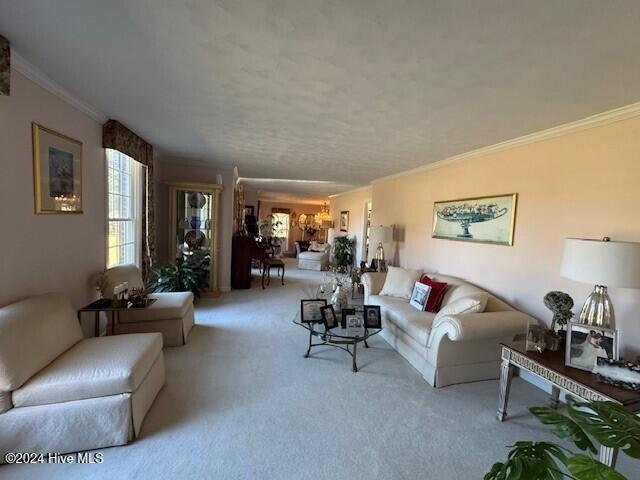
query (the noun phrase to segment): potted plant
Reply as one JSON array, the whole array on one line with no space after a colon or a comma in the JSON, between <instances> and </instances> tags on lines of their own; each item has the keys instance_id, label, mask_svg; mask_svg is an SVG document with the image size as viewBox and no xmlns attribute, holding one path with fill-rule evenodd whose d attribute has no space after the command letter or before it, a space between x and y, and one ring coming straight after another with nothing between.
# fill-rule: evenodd
<instances>
[{"instance_id":1,"label":"potted plant","mask_svg":"<svg viewBox=\"0 0 640 480\"><path fill-rule=\"evenodd\" d=\"M341 272L345 272L353 265L354 257L355 240L346 236L339 236L334 238L334 256L337 270Z\"/></svg>"},{"instance_id":2,"label":"potted plant","mask_svg":"<svg viewBox=\"0 0 640 480\"><path fill-rule=\"evenodd\" d=\"M177 263L158 267L152 269L152 279L149 286L150 290L156 292L178 292L191 291L195 298L199 298L202 292L206 287L208 271L204 259L199 255L193 254L175 262Z\"/></svg>"},{"instance_id":3,"label":"potted plant","mask_svg":"<svg viewBox=\"0 0 640 480\"><path fill-rule=\"evenodd\" d=\"M552 322L546 333L545 340L547 349L554 351L558 351L566 336L566 332L563 328L573 316L572 309L574 305L572 297L566 293L559 291L550 291L544 297L544 305L551 310L553 314ZM556 324L561 328L556 332Z\"/></svg>"},{"instance_id":4,"label":"potted plant","mask_svg":"<svg viewBox=\"0 0 640 480\"><path fill-rule=\"evenodd\" d=\"M514 444L505 462L496 462L485 476L483 480L560 480L564 478L579 480L626 480L625 476L594 458L598 454L597 443L610 448L618 448L631 458L640 459L640 418L614 402L594 402L580 403L570 400L566 416L549 407L533 407L528 410L544 424L549 425L555 435L574 444L582 452L576 453L553 442L542 442L520 441Z\"/></svg>"},{"instance_id":5,"label":"potted plant","mask_svg":"<svg viewBox=\"0 0 640 480\"><path fill-rule=\"evenodd\" d=\"M273 214L269 214L260 221L259 226L259 230L261 235L265 237L273 237L282 225L282 221L276 219L276 218Z\"/></svg>"}]
</instances>

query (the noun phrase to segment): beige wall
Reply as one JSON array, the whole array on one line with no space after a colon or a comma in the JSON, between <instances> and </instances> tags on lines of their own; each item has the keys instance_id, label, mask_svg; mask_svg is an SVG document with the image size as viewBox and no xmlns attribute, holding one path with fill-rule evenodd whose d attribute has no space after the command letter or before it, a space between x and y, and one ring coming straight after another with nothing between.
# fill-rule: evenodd
<instances>
[{"instance_id":1,"label":"beige wall","mask_svg":"<svg viewBox=\"0 0 640 480\"><path fill-rule=\"evenodd\" d=\"M219 284L222 291L230 291L231 253L231 246L233 231L233 169L220 167L192 165L185 164L183 160L172 158L161 158L156 163L155 181L156 185L156 235L158 260L160 264L169 262L169 223L170 207L168 195L168 182L183 182L216 183L216 174L221 174L223 178L223 189L219 209L219 229L218 234L219 244Z\"/></svg>"},{"instance_id":2,"label":"beige wall","mask_svg":"<svg viewBox=\"0 0 640 480\"><path fill-rule=\"evenodd\" d=\"M63 292L71 298L75 306L79 307L91 300L95 293L88 278L105 267L105 164L104 151L101 147L102 133L100 124L13 70L10 96L0 96L0 217L0 306L29 296L51 291ZM35 214L33 181L31 121L83 142L83 214Z\"/></svg>"},{"instance_id":3,"label":"beige wall","mask_svg":"<svg viewBox=\"0 0 640 480\"><path fill-rule=\"evenodd\" d=\"M397 259L401 265L446 273L465 278L494 292L515 306L547 322L551 315L541 302L545 292L558 289L568 292L580 307L593 286L560 278L559 271L564 237L600 238L606 235L615 240L640 241L640 118L634 118L543 141L379 183L373 185L373 223L378 224L395 224L397 228ZM495 246L431 238L433 201L517 192L518 202L514 246ZM640 290L610 289L624 348L628 355L640 349Z\"/></svg>"},{"instance_id":4,"label":"beige wall","mask_svg":"<svg viewBox=\"0 0 640 480\"><path fill-rule=\"evenodd\" d=\"M356 264L365 259L363 248L364 244L363 239L364 226L366 221L365 210L365 204L372 201L372 187L367 187L343 194L331 197L330 213L335 227L329 231L330 241L336 236L347 235L356 239ZM339 217L341 211L349 211L349 225L348 232L341 232L339 228Z\"/></svg>"}]
</instances>

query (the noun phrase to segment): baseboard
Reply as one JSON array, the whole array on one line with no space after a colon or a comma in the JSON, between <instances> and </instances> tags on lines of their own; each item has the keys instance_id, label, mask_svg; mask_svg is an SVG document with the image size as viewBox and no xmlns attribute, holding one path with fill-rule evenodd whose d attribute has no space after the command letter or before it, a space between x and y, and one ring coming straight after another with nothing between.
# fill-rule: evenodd
<instances>
[{"instance_id":1,"label":"baseboard","mask_svg":"<svg viewBox=\"0 0 640 480\"><path fill-rule=\"evenodd\" d=\"M229 292L231 291L231 287L229 286L220 286L219 289L222 292Z\"/></svg>"}]
</instances>

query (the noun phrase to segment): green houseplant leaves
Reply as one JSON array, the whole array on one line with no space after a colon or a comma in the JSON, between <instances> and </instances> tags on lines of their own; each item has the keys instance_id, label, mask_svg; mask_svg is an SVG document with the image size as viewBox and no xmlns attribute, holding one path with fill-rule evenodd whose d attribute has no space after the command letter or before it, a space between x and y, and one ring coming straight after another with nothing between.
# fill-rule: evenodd
<instances>
[{"instance_id":1,"label":"green houseplant leaves","mask_svg":"<svg viewBox=\"0 0 640 480\"><path fill-rule=\"evenodd\" d=\"M513 446L505 462L496 462L485 476L484 480L558 480L565 478L580 480L627 480L623 475L592 457L597 453L595 441L606 447L618 448L632 458L640 458L640 419L620 405L612 402L594 402L580 403L570 400L568 404L568 415L564 415L548 407L531 407L530 412L545 425L549 425L556 436L572 442L575 446L586 453L573 453L553 443L545 442L518 442Z\"/></svg>"},{"instance_id":2,"label":"green houseplant leaves","mask_svg":"<svg viewBox=\"0 0 640 480\"><path fill-rule=\"evenodd\" d=\"M185 260L178 260L175 265L166 265L152 269L153 278L150 284L150 289L156 292L176 292L191 291L196 298L200 298L202 291L205 289L207 277L207 270L202 260L198 259L189 258Z\"/></svg>"}]
</instances>

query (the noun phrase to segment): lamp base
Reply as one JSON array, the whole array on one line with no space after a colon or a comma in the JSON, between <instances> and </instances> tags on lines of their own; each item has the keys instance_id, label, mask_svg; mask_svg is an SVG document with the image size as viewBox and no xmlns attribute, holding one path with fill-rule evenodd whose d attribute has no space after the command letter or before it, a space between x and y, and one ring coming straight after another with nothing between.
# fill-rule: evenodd
<instances>
[{"instance_id":1,"label":"lamp base","mask_svg":"<svg viewBox=\"0 0 640 480\"><path fill-rule=\"evenodd\" d=\"M599 285L595 285L593 292L587 297L579 317L580 322L587 325L611 329L615 329L615 316L613 306L608 294L606 286Z\"/></svg>"}]
</instances>

